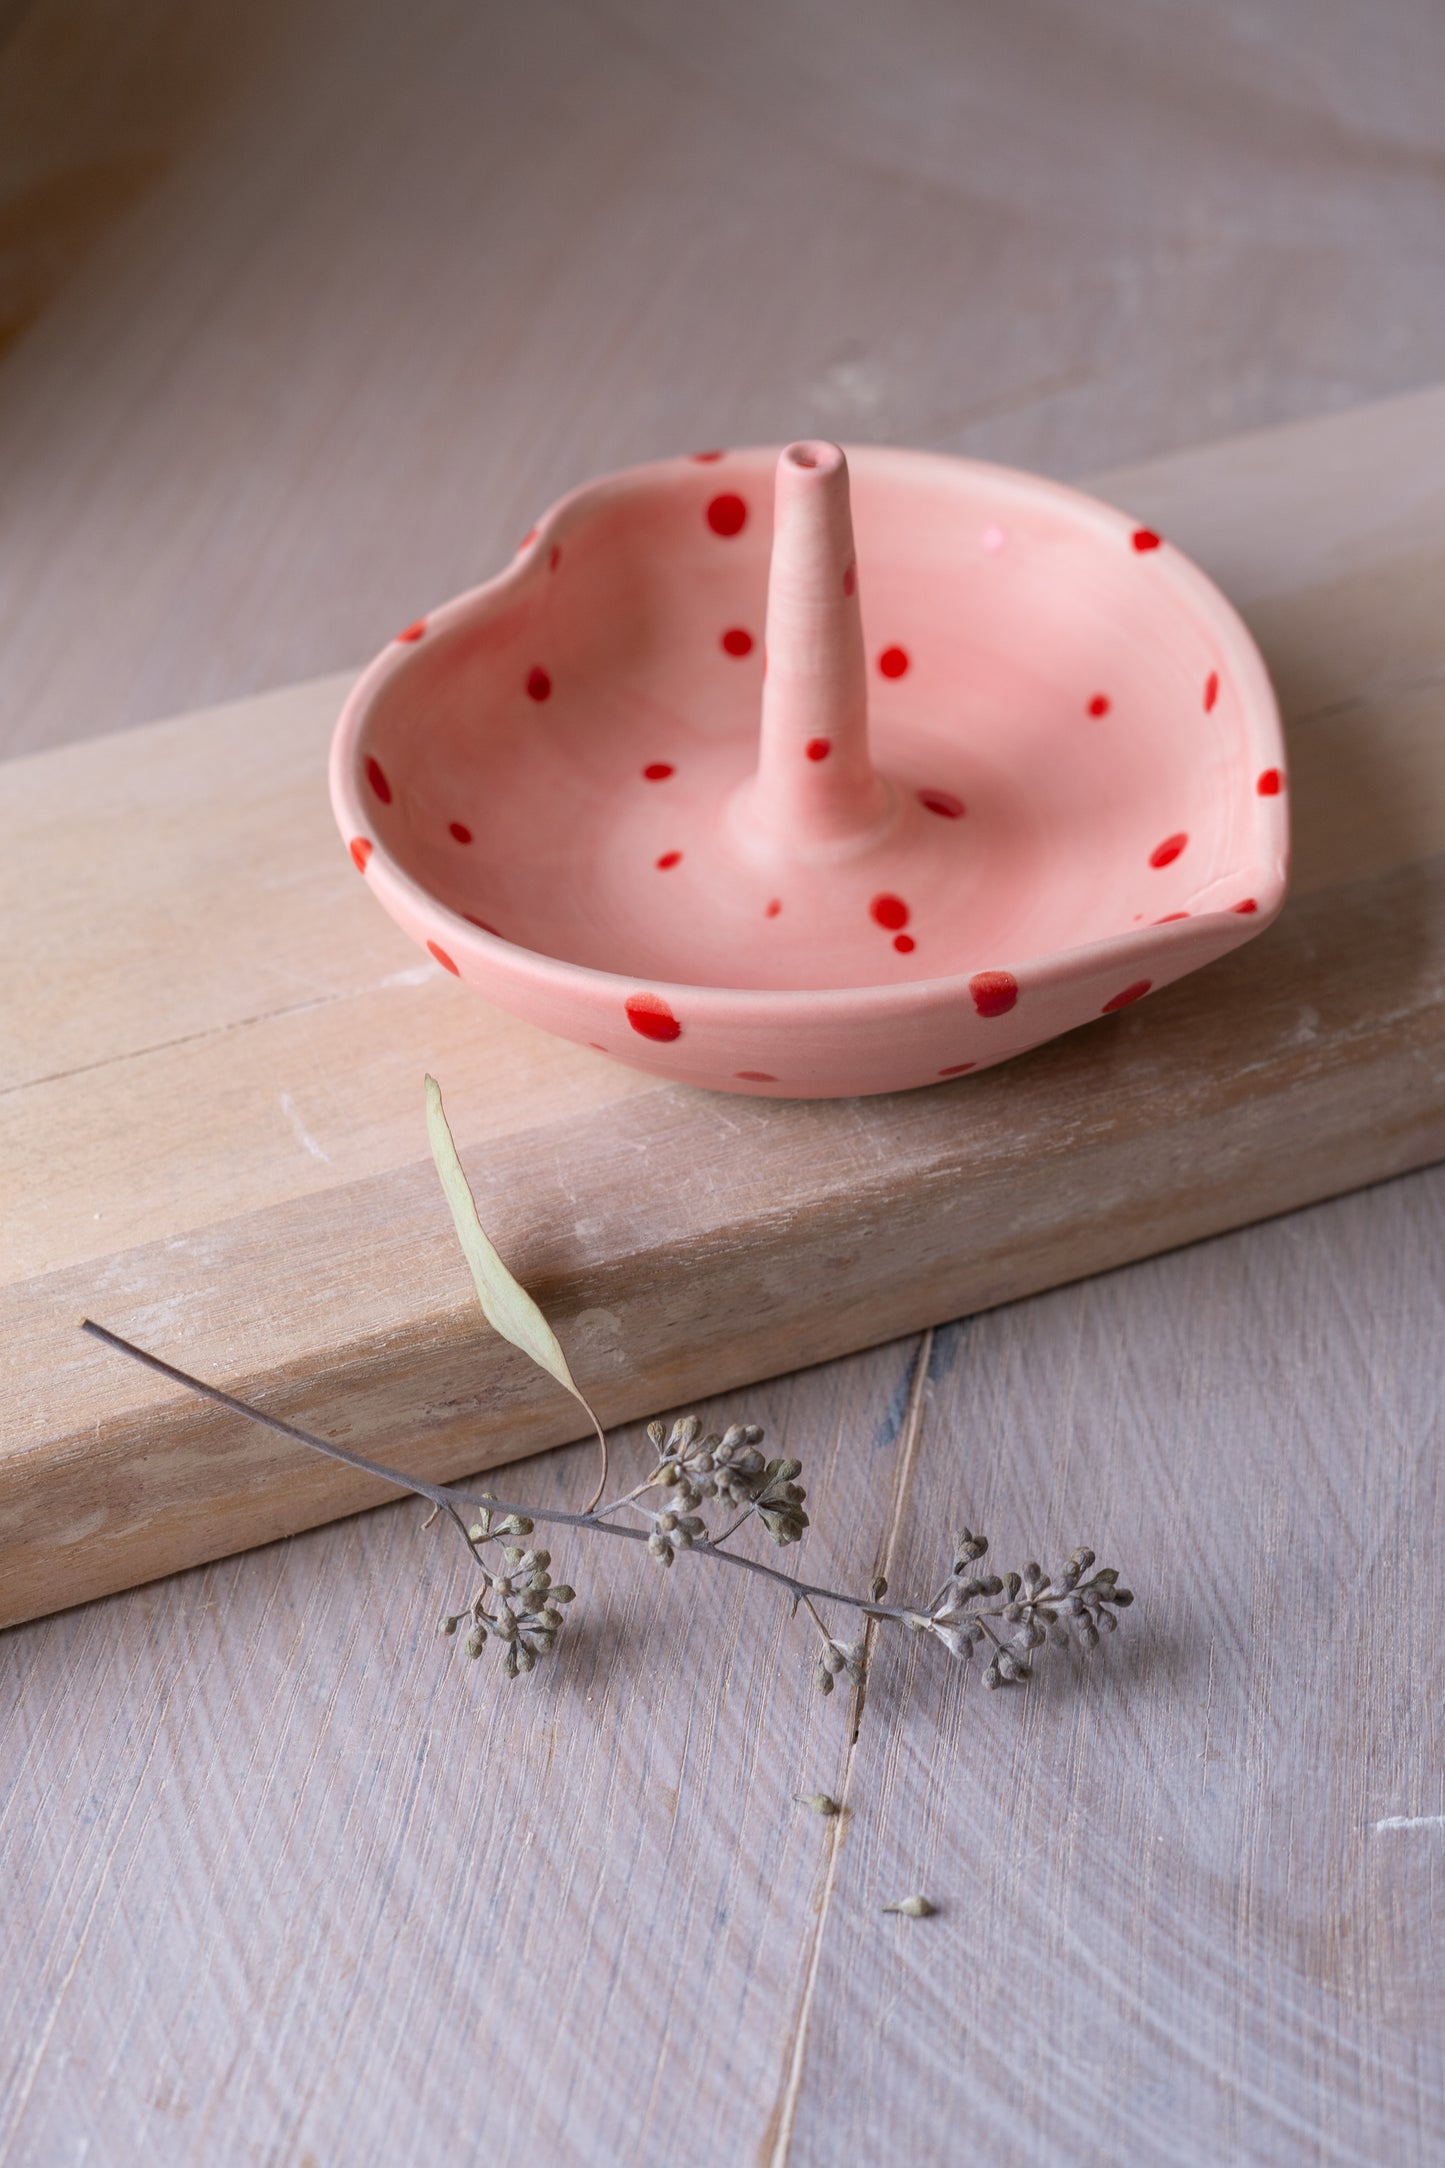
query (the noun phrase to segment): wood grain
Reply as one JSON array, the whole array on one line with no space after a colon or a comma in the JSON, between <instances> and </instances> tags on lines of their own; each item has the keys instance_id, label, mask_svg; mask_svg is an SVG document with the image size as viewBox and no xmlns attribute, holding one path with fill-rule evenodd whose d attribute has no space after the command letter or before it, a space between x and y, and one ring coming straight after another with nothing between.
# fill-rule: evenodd
<instances>
[{"instance_id":1,"label":"wood grain","mask_svg":"<svg viewBox=\"0 0 1445 2168\"><path fill-rule=\"evenodd\" d=\"M935 1340L924 1425L901 1452L915 1342L751 1389L745 1400L809 1465L813 1560L856 1573L891 1549L906 1587L943 1524L976 1515L1013 1556L1088 1536L1124 1563L1142 1596L1105 1667L1043 1679L1031 1702L987 1698L949 1669L883 1653L852 1755L841 1709L804 1695L801 1631L702 1575L683 1593L625 1552L568 1559L585 1596L572 1650L510 1698L431 1638L446 1556L411 1505L384 1509L9 1632L0 1664L0 2161L406 2168L498 2149L657 2168L1001 2157L1040 2163L1435 2168L1445 2149L1440 1994L1439 1450L1445 1178L1436 1170L991 1313ZM537 509L580 474L698 442L823 432L975 451L1073 475L1437 378L1445 339L1445 19L1431 0L1224 0L1210 9L1025 0L1006 9L592 0L510 11L435 0L262 0L229 12L203 0L0 0L0 600L0 732L20 752L332 670L504 557ZM1380 509L1387 548L1332 526L1333 458L1284 483L1285 438L1252 440L1254 526L1233 521L1206 454L1116 485L1244 597L1291 708L1301 874L1363 881L1427 858L1439 793L1409 747L1437 733L1439 423ZM347 1177L377 1168L411 1073L358 1033L340 1074L315 1074L302 1013L278 1054L295 1116ZM244 1152L217 1185L316 1161L281 1108L203 1069ZM49 1187L58 1262L85 1254L84 1160L4 1188L3 1216L41 1256ZM166 1220L160 1117L138 1089L129 1197L144 1244ZM111 1020L150 1013L141 954L117 959ZM565 1455L525 1463L516 1484L572 1496L582 1473ZM874 1907L921 1881L943 1908L933 1922L883 1920ZM61 902L77 955L107 931L78 889ZM822 1783L849 1803L831 1834L788 1797ZM1310 748L1354 777L1349 801L1308 785ZM58 1049L76 1017L30 979ZM443 1004L406 1028L453 1045ZM191 846L170 921L208 866ZM125 824L97 822L96 879ZM1286 541L1315 585L1278 579Z\"/></svg>"},{"instance_id":2,"label":"wood grain","mask_svg":"<svg viewBox=\"0 0 1445 2168\"><path fill-rule=\"evenodd\" d=\"M832 1356L1428 1162L1445 1153L1445 673L1432 597L1445 577L1445 467L1421 475L1421 446L1445 437L1445 391L1116 476L1107 486L1230 575L1230 535L1246 537L1233 587L1254 617L1287 702L1300 868L1287 918L1255 945L1139 1008L962 1085L868 1101L799 1104L733 1100L657 1083L499 1017L417 956L371 905L331 834L320 780L335 683L15 764L0 833L15 1033L0 1120L13 1193L0 1321L12 1371L0 1465L0 1619L12 1620L306 1526L375 1497L363 1480L238 1426L75 1336L86 1312L217 1382L382 1458L451 1476L575 1434L573 1404L478 1326L429 1163L420 1162L419 1077L441 1075L493 1236L553 1316L606 1421Z\"/></svg>"},{"instance_id":3,"label":"wood grain","mask_svg":"<svg viewBox=\"0 0 1445 2168\"><path fill-rule=\"evenodd\" d=\"M582 1596L574 1640L515 1690L433 1636L456 1585L447 1543L406 1503L18 1631L0 1682L6 1754L0 1845L27 1867L0 1885L0 1932L34 1957L0 1976L0 2161L52 2159L92 2133L103 2158L413 2162L536 2143L568 2161L832 2163L945 2156L958 2143L1060 2163L1118 2157L1314 2168L1431 2168L1445 2139L1444 2011L1437 1955L1444 1732L1427 1676L1440 1620L1439 1365L1445 1322L1445 1173L1435 1171L946 1328L934 1340L917 1434L906 1426L917 1343L857 1356L737 1400L807 1458L814 1565L857 1581L888 1560L896 1593L931 1585L949 1526L985 1526L1002 1561L1094 1541L1140 1591L1119 1636L1087 1664L1055 1661L1023 1696L984 1696L976 1679L914 1643L880 1646L855 1746L846 1703L812 1695L804 1625L695 1560L665 1578L630 1546L556 1541ZM580 1469L562 1453L507 1476L526 1496L575 1496ZM881 1906L919 1888L941 1908L925 1923L883 1917ZM842 1823L826 1826L792 1798L822 1787L845 1802Z\"/></svg>"},{"instance_id":4,"label":"wood grain","mask_svg":"<svg viewBox=\"0 0 1445 2168\"><path fill-rule=\"evenodd\" d=\"M821 435L959 450L1073 476L1438 380L1445 343L1445 22L1436 0L1223 0L1203 10L1139 0L1018 0L1007 10L903 0L891 7L742 0L718 11L676 0L562 0L525 8L426 0L253 0L242 10L194 0L34 0L0 15L0 288L13 292L0 432L0 745L24 752L339 669L507 556L538 511L581 477L695 445Z\"/></svg>"}]
</instances>

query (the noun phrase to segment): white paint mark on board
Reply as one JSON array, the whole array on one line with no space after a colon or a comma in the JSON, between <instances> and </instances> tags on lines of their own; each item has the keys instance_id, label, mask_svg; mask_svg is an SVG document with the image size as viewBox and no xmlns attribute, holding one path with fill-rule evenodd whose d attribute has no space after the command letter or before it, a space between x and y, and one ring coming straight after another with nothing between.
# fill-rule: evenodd
<instances>
[{"instance_id":1,"label":"white paint mark on board","mask_svg":"<svg viewBox=\"0 0 1445 2168\"><path fill-rule=\"evenodd\" d=\"M1445 1814L1424 1816L1391 1816L1376 1821L1373 1826L1376 1831L1431 1828L1445 1829Z\"/></svg>"},{"instance_id":2,"label":"white paint mark on board","mask_svg":"<svg viewBox=\"0 0 1445 2168\"><path fill-rule=\"evenodd\" d=\"M280 1107L298 1140L310 1155L328 1166L333 1164L329 1155L307 1129L301 1119L289 1092L282 1092L279 1097Z\"/></svg>"}]
</instances>

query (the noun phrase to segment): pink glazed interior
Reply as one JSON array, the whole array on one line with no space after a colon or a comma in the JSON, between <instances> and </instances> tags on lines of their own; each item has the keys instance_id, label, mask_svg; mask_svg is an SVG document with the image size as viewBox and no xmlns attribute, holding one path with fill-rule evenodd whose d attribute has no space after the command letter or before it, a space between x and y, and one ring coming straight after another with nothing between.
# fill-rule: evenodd
<instances>
[{"instance_id":1,"label":"pink glazed interior","mask_svg":"<svg viewBox=\"0 0 1445 2168\"><path fill-rule=\"evenodd\" d=\"M1258 932L1280 908L1287 871L1286 781L1278 712L1254 642L1219 592L1179 552L1117 511L1049 482L972 462L868 447L839 456L824 445L790 449L799 468L829 470L838 518L814 551L843 629L769 595L777 451L697 455L631 471L582 488L547 515L503 576L408 628L369 669L346 706L333 749L332 798L353 858L385 906L444 967L547 1028L690 1083L797 1096L904 1088L986 1065L1137 999ZM833 641L858 612L867 717L818 735L775 674L774 776L756 786L766 647L828 690ZM851 761L869 811L828 826L807 793L843 785ZM800 491L829 478L785 475Z\"/></svg>"}]
</instances>

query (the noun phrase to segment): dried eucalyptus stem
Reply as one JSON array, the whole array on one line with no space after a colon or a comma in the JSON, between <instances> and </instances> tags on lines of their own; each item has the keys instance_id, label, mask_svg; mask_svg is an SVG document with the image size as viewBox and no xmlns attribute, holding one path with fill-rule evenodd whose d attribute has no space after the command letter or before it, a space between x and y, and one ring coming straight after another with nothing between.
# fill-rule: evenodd
<instances>
[{"instance_id":1,"label":"dried eucalyptus stem","mask_svg":"<svg viewBox=\"0 0 1445 2168\"><path fill-rule=\"evenodd\" d=\"M492 1327L579 1401L593 1425L601 1450L599 1483L584 1513L540 1508L415 1478L297 1427L207 1383L87 1318L80 1329L181 1386L315 1451L425 1498L455 1525L477 1573L477 1585L468 1600L440 1621L447 1636L466 1626L463 1646L476 1658L492 1639L504 1646L506 1676L523 1674L554 1647L575 1590L551 1580L551 1552L525 1543L540 1522L645 1543L650 1556L665 1569L684 1551L769 1580L807 1613L820 1639L813 1680L825 1696L840 1678L862 1687L868 1644L837 1635L818 1606L840 1607L933 1640L963 1662L987 1644L986 1688L1026 1683L1033 1655L1046 1642L1092 1650L1133 1599L1112 1568L1095 1569L1095 1552L1081 1545L1052 1576L1034 1562L1003 1576L976 1572L988 1540L964 1528L951 1536L944 1584L925 1605L888 1604L886 1581L876 1576L865 1597L801 1580L748 1553L724 1548L752 1522L779 1548L799 1543L809 1523L797 1459L764 1459L761 1427L741 1422L706 1436L696 1415L647 1425L657 1461L633 1487L603 1502L609 1467L606 1434L572 1376L564 1352L542 1310L509 1271L483 1228L433 1078L425 1078L427 1127L437 1169L483 1313Z\"/></svg>"},{"instance_id":2,"label":"dried eucalyptus stem","mask_svg":"<svg viewBox=\"0 0 1445 2168\"><path fill-rule=\"evenodd\" d=\"M504 1645L506 1676L528 1672L554 1646L575 1590L551 1581L551 1552L522 1544L540 1522L644 1543L657 1563L668 1568L682 1551L769 1579L808 1613L821 1639L814 1682L827 1695L840 1677L862 1685L866 1643L836 1636L817 1606L841 1607L931 1638L965 1661L985 1642L991 1647L984 1686L1023 1684L1031 1675L1031 1655L1047 1641L1093 1649L1133 1599L1111 1567L1093 1572L1095 1553L1083 1546L1051 1577L1034 1563L1002 1576L974 1572L988 1541L964 1529L952 1535L945 1584L926 1606L888 1604L886 1582L876 1577L867 1596L804 1581L746 1553L722 1548L754 1517L778 1548L798 1543L808 1523L798 1460L763 1460L759 1426L736 1423L720 1434L703 1435L696 1415L647 1426L658 1462L634 1488L583 1514L519 1503L409 1475L316 1435L207 1383L88 1318L82 1331L202 1397L340 1462L426 1498L452 1521L478 1570L479 1585L468 1601L440 1621L449 1636L466 1624L465 1650L479 1657L490 1638ZM729 1524L712 1530L694 1508L711 1500ZM638 1517L629 1523L611 1517L625 1508Z\"/></svg>"}]
</instances>

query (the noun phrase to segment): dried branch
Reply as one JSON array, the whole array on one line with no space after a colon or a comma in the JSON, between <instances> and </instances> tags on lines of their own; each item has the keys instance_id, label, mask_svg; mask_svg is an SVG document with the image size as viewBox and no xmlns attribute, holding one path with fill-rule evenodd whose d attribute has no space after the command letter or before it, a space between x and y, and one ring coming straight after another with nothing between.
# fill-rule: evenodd
<instances>
[{"instance_id":1,"label":"dried branch","mask_svg":"<svg viewBox=\"0 0 1445 2168\"><path fill-rule=\"evenodd\" d=\"M351 1451L213 1386L88 1318L80 1326L87 1334L195 1394L350 1467L427 1499L454 1524L481 1579L470 1600L440 1623L449 1636L467 1622L466 1650L477 1657L491 1638L504 1644L508 1676L525 1672L554 1647L574 1589L551 1582L551 1553L519 1544L539 1522L641 1543L666 1568L684 1551L769 1580L809 1613L823 1644L813 1673L819 1690L828 1695L840 1676L862 1685L865 1644L834 1635L817 1605L835 1605L934 1639L956 1658L967 1661L986 1639L992 1652L982 1680L986 1687L1025 1683L1031 1675L1031 1654L1047 1641L1093 1649L1133 1599L1110 1567L1090 1574L1096 1554L1083 1546L1051 1577L1035 1563L1001 1577L972 1570L987 1551L987 1539L962 1529L951 1538L949 1576L927 1606L888 1604L886 1582L875 1578L867 1596L804 1581L760 1559L721 1547L754 1517L780 1549L800 1541L808 1524L798 1460L763 1460L759 1427L735 1423L719 1434L702 1435L697 1416L647 1426L658 1462L632 1490L580 1514L499 1499L491 1493L434 1484ZM733 1518L713 1534L698 1508L711 1503ZM646 1526L610 1518L622 1507L630 1507Z\"/></svg>"}]
</instances>

